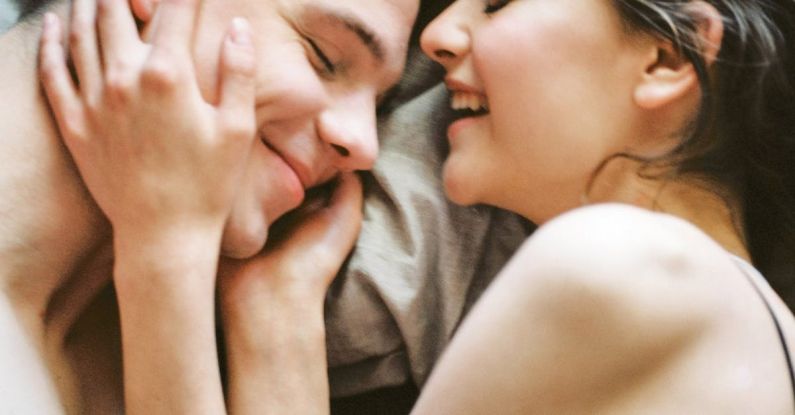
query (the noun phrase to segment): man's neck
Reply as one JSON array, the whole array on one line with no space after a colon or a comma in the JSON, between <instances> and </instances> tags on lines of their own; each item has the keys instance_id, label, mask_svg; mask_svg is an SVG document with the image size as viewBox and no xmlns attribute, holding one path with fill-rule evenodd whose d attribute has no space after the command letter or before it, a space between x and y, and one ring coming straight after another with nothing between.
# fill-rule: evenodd
<instances>
[{"instance_id":1,"label":"man's neck","mask_svg":"<svg viewBox=\"0 0 795 415\"><path fill-rule=\"evenodd\" d=\"M5 57L0 63L0 179L0 262L0 289L10 300L18 316L39 347L51 348L50 341L59 341L52 331L62 335L85 304L103 284L72 277L81 273L81 267L93 267L92 253L100 247L108 231L105 223L82 183L60 138L39 86L36 60L39 25L32 22L16 26L0 37L0 54ZM66 6L53 11L66 16ZM54 297L60 298L54 311L52 301ZM77 299L81 301L63 301L64 297Z\"/></svg>"}]
</instances>

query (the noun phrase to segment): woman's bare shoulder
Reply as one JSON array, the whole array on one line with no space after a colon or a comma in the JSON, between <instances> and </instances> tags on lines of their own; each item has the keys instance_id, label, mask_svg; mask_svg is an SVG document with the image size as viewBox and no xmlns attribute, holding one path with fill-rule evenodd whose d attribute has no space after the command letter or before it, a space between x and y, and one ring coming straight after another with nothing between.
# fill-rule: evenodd
<instances>
[{"instance_id":1,"label":"woman's bare shoulder","mask_svg":"<svg viewBox=\"0 0 795 415\"><path fill-rule=\"evenodd\" d=\"M615 324L626 324L629 331L635 325L643 326L650 325L662 331L699 330L723 314L724 298L716 287L726 276L739 271L726 251L692 224L674 217L620 204L606 204L586 207L565 214L540 227L518 252L503 272L503 278L525 285L526 292L542 293L559 315L587 313L616 316Z\"/></svg>"},{"instance_id":2,"label":"woman's bare shoulder","mask_svg":"<svg viewBox=\"0 0 795 415\"><path fill-rule=\"evenodd\" d=\"M703 232L691 223L670 215L657 213L627 205L617 204L603 204L580 208L559 216L541 227L528 241L528 249L544 256L553 256L563 259L577 259L579 264L585 261L596 261L587 265L609 265L621 268L660 262L665 265L687 265L676 263L685 259L691 263L714 260L716 256L724 259L726 252ZM677 274L681 274L681 270L674 268Z\"/></svg>"}]
</instances>

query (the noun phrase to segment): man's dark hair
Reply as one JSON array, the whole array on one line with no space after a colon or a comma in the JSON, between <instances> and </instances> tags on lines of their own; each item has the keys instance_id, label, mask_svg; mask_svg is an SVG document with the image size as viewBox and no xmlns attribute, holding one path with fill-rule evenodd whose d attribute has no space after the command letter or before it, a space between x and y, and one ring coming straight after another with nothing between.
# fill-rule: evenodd
<instances>
[{"instance_id":1,"label":"man's dark hair","mask_svg":"<svg viewBox=\"0 0 795 415\"><path fill-rule=\"evenodd\" d=\"M15 4L18 11L20 19L28 16L43 8L43 6L47 4L53 3L57 0L11 0L11 2Z\"/></svg>"}]
</instances>

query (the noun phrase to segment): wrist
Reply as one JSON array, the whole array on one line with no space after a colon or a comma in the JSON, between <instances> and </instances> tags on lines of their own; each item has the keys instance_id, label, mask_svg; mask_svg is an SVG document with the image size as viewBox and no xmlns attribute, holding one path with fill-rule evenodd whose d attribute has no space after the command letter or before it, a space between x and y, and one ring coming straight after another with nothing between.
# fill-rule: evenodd
<instances>
[{"instance_id":1,"label":"wrist","mask_svg":"<svg viewBox=\"0 0 795 415\"><path fill-rule=\"evenodd\" d=\"M271 362L290 356L312 356L325 350L325 327L322 301L316 299L304 300L270 297L268 298L253 296L233 303L227 298L222 300L222 316L227 342L239 361L257 360ZM326 353L321 353L324 359Z\"/></svg>"},{"instance_id":2,"label":"wrist","mask_svg":"<svg viewBox=\"0 0 795 415\"><path fill-rule=\"evenodd\" d=\"M195 223L173 223L157 227L147 227L114 229L114 252L115 256L114 281L123 288L137 282L144 285L157 281L167 281L190 284L199 279L206 280L213 285L217 268L223 225Z\"/></svg>"}]
</instances>

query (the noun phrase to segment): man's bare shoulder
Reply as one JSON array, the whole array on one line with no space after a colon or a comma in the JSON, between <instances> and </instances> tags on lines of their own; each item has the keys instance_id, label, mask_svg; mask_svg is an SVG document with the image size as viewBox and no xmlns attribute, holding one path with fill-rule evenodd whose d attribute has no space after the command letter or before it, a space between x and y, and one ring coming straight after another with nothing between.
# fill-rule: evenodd
<instances>
[{"instance_id":1,"label":"man's bare shoulder","mask_svg":"<svg viewBox=\"0 0 795 415\"><path fill-rule=\"evenodd\" d=\"M59 414L64 412L46 366L35 347L29 340L25 332L17 319L13 309L5 294L0 291L0 397L0 413L39 414Z\"/></svg>"}]
</instances>

